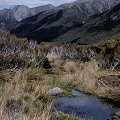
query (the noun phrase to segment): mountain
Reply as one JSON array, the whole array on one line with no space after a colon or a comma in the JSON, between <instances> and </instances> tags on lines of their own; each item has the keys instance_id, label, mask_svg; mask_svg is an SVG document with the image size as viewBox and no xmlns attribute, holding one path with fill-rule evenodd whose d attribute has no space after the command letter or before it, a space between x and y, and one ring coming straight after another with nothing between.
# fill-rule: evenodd
<instances>
[{"instance_id":1,"label":"mountain","mask_svg":"<svg viewBox=\"0 0 120 120\"><path fill-rule=\"evenodd\" d=\"M74 43L74 42L82 44L88 44L93 42L97 42L103 40L108 39L115 36L120 36L120 4L119 4L113 8L112 9L98 15L91 16L91 17L87 19L85 23L80 27L73 28L64 34L63 34L52 40L52 41L57 42L55 41L60 42L66 42L64 43L69 42Z\"/></svg>"},{"instance_id":2,"label":"mountain","mask_svg":"<svg viewBox=\"0 0 120 120\"><path fill-rule=\"evenodd\" d=\"M11 31L11 33L13 33L17 35L19 37L26 37L29 39L34 39L38 41L38 42L47 41L52 41L69 42L69 36L70 35L75 36L75 34L72 34L71 29L81 28L89 17L93 15L99 14L111 9L111 8L119 3L120 3L120 0L79 0L74 2L66 4L63 4L57 7L55 7L47 11L42 12L36 15L25 19L19 22ZM70 34L67 36L68 39L64 38L61 40L58 39L65 34L65 33L69 32ZM71 40L70 41L74 41L76 38Z\"/></svg>"},{"instance_id":3,"label":"mountain","mask_svg":"<svg viewBox=\"0 0 120 120\"><path fill-rule=\"evenodd\" d=\"M11 9L6 9L0 10L0 28L7 29L5 30L10 30L16 23L26 18L34 15L38 13L49 9L53 7L53 6L49 4L47 5L41 6L33 8L30 8L26 6L22 5L16 5L10 8Z\"/></svg>"}]
</instances>

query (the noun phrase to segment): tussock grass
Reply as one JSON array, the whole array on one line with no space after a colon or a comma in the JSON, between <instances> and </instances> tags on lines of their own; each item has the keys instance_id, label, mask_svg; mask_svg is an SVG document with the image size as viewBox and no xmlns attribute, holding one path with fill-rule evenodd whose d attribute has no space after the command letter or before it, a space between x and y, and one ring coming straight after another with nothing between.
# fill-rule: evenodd
<instances>
[{"instance_id":1,"label":"tussock grass","mask_svg":"<svg viewBox=\"0 0 120 120\"><path fill-rule=\"evenodd\" d=\"M115 87L106 86L102 87L99 87L96 91L96 92L99 96L103 96L104 94L104 96L115 95L119 95L120 93L120 88L119 87Z\"/></svg>"},{"instance_id":2,"label":"tussock grass","mask_svg":"<svg viewBox=\"0 0 120 120\"><path fill-rule=\"evenodd\" d=\"M96 60L91 60L91 61L83 63L77 63L76 62L77 66L72 64L73 66L72 65L72 70L68 68L70 67L71 69L71 66L66 63L67 65L66 64L67 73L63 75L61 79L64 85L65 84L67 86L75 86L76 89L77 87L77 89L86 93L94 93L98 95L102 94L103 96L109 94L114 94L119 93L120 95L120 91L119 87L112 87L112 88L108 86L104 86L103 88L99 87L96 86L96 83L100 77L105 76L107 76L113 74L119 75L119 72L117 72L111 73L111 71L107 69L101 69L98 65ZM70 61L69 63L71 63Z\"/></svg>"},{"instance_id":3,"label":"tussock grass","mask_svg":"<svg viewBox=\"0 0 120 120\"><path fill-rule=\"evenodd\" d=\"M88 93L94 93L100 96L115 95L119 93L120 93L120 89L117 87L112 87L114 88L107 86L102 87L98 87L97 88L96 83L99 77L110 75L112 74L116 75L120 74L118 70L118 72L114 71L114 73L112 73L107 69L103 69L99 67L96 60L92 60L88 62L82 63L79 61L57 58L53 59L53 64L51 72L49 72L44 69L39 67L40 68L27 68L15 69L17 70L10 72L12 71L4 70L0 71L0 79L3 79L2 84L0 84L0 115L0 119L5 120L10 120L14 119L21 120L52 120L56 119L54 117L58 118L62 120L62 118L66 119L71 120L71 118L77 120L77 118L71 117L68 114L67 116L61 113L55 114L53 117L50 111L51 105L51 98L48 94L48 90L54 88L54 87L58 87L62 88L65 92L66 95L70 95L71 89L77 89L83 92ZM65 66L60 66L59 62L57 61L61 61L61 63Z\"/></svg>"},{"instance_id":4,"label":"tussock grass","mask_svg":"<svg viewBox=\"0 0 120 120\"><path fill-rule=\"evenodd\" d=\"M95 60L92 60L92 61L84 63L81 63L76 66L75 64L74 68L72 65L73 70L69 69L70 66L68 64L68 69L70 72L70 73L68 72L68 74L63 75L62 81L67 85L74 84L77 88L78 89L85 92L90 92L95 90L96 88L95 83L98 78L102 75L104 74L102 73L107 74L108 74L107 71L105 72L100 71L97 64Z\"/></svg>"},{"instance_id":5,"label":"tussock grass","mask_svg":"<svg viewBox=\"0 0 120 120\"><path fill-rule=\"evenodd\" d=\"M51 99L50 101L50 97L47 93L48 89L49 88L47 84L44 84L40 81L44 80L44 71L43 73L41 69L37 69L20 69L15 72L13 78L8 81L10 82L7 82L3 85L5 86L0 89L2 90L0 93L1 94L0 101L0 110L1 118L2 120L13 119L13 118L17 119L16 117L21 120L23 119L27 120L29 119L34 120L32 119L39 120L37 119L43 120L47 120L49 117L50 108L49 110L48 107L50 105Z\"/></svg>"},{"instance_id":6,"label":"tussock grass","mask_svg":"<svg viewBox=\"0 0 120 120\"><path fill-rule=\"evenodd\" d=\"M51 119L52 120L59 120L57 119L62 120L84 120L86 119L81 119L76 117L73 115L68 115L61 112L56 112L52 114Z\"/></svg>"},{"instance_id":7,"label":"tussock grass","mask_svg":"<svg viewBox=\"0 0 120 120\"><path fill-rule=\"evenodd\" d=\"M77 71L78 71L79 64L78 63L78 62L66 60L63 65L63 69L67 72L74 73Z\"/></svg>"},{"instance_id":8,"label":"tussock grass","mask_svg":"<svg viewBox=\"0 0 120 120\"><path fill-rule=\"evenodd\" d=\"M100 77L104 76L113 75L118 75L120 74L119 71L116 71L112 72L108 69L107 68L103 68L99 67L98 62L94 59L92 59L88 62L86 62L84 63L78 60L62 59L58 57L55 58L57 59L53 59L52 55L49 57L52 59L50 59L53 63L53 69L56 73L57 70L62 75L58 76L60 77L56 76L55 80L52 81L56 82L58 79L60 87L62 85L68 87L70 86L74 88L84 92L87 93L93 93L98 95L98 96L102 95L105 96L109 94L120 94L119 89L119 87L111 87L107 86L101 87L96 86L96 83ZM62 63L62 65L60 64L58 63ZM63 72L60 72L61 71Z\"/></svg>"},{"instance_id":9,"label":"tussock grass","mask_svg":"<svg viewBox=\"0 0 120 120\"><path fill-rule=\"evenodd\" d=\"M53 120L53 117L50 111L51 111L51 99L49 95L48 96L48 91L51 87L51 89L57 86L63 86L63 84L61 80L61 75L49 75L44 69L40 68L25 68L21 69L17 69L16 71L12 71L12 75L10 71L7 71L4 77L4 74L2 74L1 77L8 80L0 86L1 91L0 94L0 119L5 120L14 120L12 119L19 120ZM60 119L65 118L66 115L62 114L59 115ZM69 115L66 117L70 119ZM77 119L78 118L74 119L77 120Z\"/></svg>"},{"instance_id":10,"label":"tussock grass","mask_svg":"<svg viewBox=\"0 0 120 120\"><path fill-rule=\"evenodd\" d=\"M49 53L47 56L47 57L50 62L52 66L53 69L54 67L56 71L56 68L59 72L62 68L63 70L64 59L61 59L58 55L54 55Z\"/></svg>"}]
</instances>

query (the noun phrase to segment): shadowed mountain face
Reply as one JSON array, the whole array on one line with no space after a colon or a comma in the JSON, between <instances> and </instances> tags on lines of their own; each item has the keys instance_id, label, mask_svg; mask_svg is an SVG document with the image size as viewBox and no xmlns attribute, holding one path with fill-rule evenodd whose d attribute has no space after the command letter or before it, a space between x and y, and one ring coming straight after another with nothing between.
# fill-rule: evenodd
<instances>
[{"instance_id":1,"label":"shadowed mountain face","mask_svg":"<svg viewBox=\"0 0 120 120\"><path fill-rule=\"evenodd\" d=\"M57 42L55 41L60 42L65 42L65 43L69 42L74 43L74 42L82 44L88 44L93 42L97 42L103 40L108 39L115 36L120 35L120 4L119 4L113 8L112 9L105 12L101 14L92 16L88 18L82 26L83 27L79 27L73 28L69 31L64 34L63 34L52 40L52 41Z\"/></svg>"},{"instance_id":2,"label":"shadowed mountain face","mask_svg":"<svg viewBox=\"0 0 120 120\"><path fill-rule=\"evenodd\" d=\"M94 15L99 14L105 11L110 9L114 6L118 4L120 1L120 0L79 0L78 1L66 4L61 5L57 7L55 7L47 11L42 12L36 15L25 19L18 23L11 32L12 33L16 34L19 37L26 37L29 39L34 39L38 41L38 42L47 41L54 41L67 42L71 41L76 42L76 40L80 39L80 38L79 34L76 38L76 33L72 31L81 28L84 24L84 23L88 24L85 22L90 16ZM78 37L79 35L79 39ZM91 18L90 19L91 21ZM69 39L70 38L72 39Z\"/></svg>"},{"instance_id":3,"label":"shadowed mountain face","mask_svg":"<svg viewBox=\"0 0 120 120\"><path fill-rule=\"evenodd\" d=\"M53 7L52 5L46 5L33 8L30 8L26 6L22 5L17 5L10 8L11 9L6 9L0 10L0 28L2 28L6 30L10 30L15 24L22 20L26 18L34 15L38 13L49 9Z\"/></svg>"}]
</instances>

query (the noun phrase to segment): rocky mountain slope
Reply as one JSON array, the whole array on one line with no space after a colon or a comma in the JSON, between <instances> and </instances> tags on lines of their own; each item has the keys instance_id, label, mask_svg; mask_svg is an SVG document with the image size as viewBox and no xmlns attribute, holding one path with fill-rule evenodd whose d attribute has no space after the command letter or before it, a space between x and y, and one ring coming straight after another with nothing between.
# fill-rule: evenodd
<instances>
[{"instance_id":1,"label":"rocky mountain slope","mask_svg":"<svg viewBox=\"0 0 120 120\"><path fill-rule=\"evenodd\" d=\"M61 5L52 9L38 14L32 17L27 18L18 23L11 32L12 33L16 34L19 37L26 37L29 39L34 39L38 41L38 42L45 41L56 41L65 42L74 41L79 38L78 37L78 35L76 39L76 33L74 35L74 31L72 34L72 32L74 28L76 32L76 27L78 29L82 27L84 25L88 23L86 21L90 16L102 13L106 11L107 10L111 9L111 8L119 3L120 3L120 0L80 0L70 3ZM93 22L89 23L91 24ZM91 18L89 19L91 20Z\"/></svg>"},{"instance_id":2,"label":"rocky mountain slope","mask_svg":"<svg viewBox=\"0 0 120 120\"><path fill-rule=\"evenodd\" d=\"M61 35L62 36L59 36L53 40L51 41L66 42L70 42L74 43L74 42L82 44L88 44L93 42L97 42L103 40L108 39L115 36L120 35L120 4L119 4L110 10L106 12L99 15L95 15L86 20L86 22L81 26L83 27L77 27L70 30L66 33ZM66 41L61 41L64 40Z\"/></svg>"},{"instance_id":3,"label":"rocky mountain slope","mask_svg":"<svg viewBox=\"0 0 120 120\"><path fill-rule=\"evenodd\" d=\"M38 13L49 9L53 7L53 6L49 4L50 5L46 5L33 8L30 8L26 6L22 5L16 5L10 8L11 9L6 9L0 10L0 28L2 28L6 30L10 30L16 23L26 18L34 15Z\"/></svg>"}]
</instances>

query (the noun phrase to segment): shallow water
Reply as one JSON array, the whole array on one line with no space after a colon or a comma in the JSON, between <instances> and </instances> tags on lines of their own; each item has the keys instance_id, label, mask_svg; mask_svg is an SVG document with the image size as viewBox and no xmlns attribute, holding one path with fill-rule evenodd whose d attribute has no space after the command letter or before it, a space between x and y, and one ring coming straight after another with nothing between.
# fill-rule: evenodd
<instances>
[{"instance_id":1,"label":"shallow water","mask_svg":"<svg viewBox=\"0 0 120 120\"><path fill-rule=\"evenodd\" d=\"M94 96L89 96L75 90L72 90L72 92L74 96L75 97L66 97L58 98L53 101L53 106L55 110L61 111L68 114L74 114L76 116L83 118L95 120L106 120L110 118L112 114L113 115L116 112L120 110L120 109L116 109L114 108L110 105L108 105L102 102L98 97Z\"/></svg>"}]
</instances>

